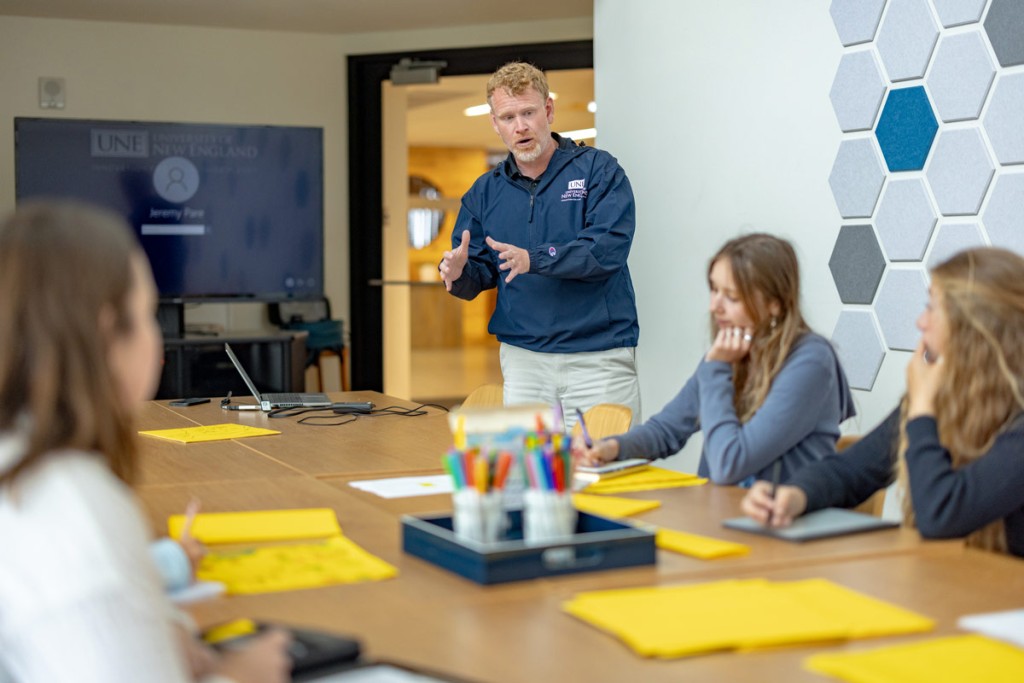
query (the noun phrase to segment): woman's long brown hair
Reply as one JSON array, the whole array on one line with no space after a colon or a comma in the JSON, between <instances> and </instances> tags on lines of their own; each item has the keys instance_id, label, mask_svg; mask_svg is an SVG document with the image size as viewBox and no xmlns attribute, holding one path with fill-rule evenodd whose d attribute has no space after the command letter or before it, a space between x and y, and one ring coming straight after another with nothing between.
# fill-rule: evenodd
<instances>
[{"instance_id":1,"label":"woman's long brown hair","mask_svg":"<svg viewBox=\"0 0 1024 683\"><path fill-rule=\"evenodd\" d=\"M995 248L977 248L960 252L932 270L932 284L940 293L949 329L949 337L943 354L944 380L935 397L935 412L940 441L949 451L954 467L959 467L984 455L992 446L996 438L1024 409L1024 258L1006 250ZM968 545L1006 552L1005 530L1001 519L968 536ZM913 514L903 453L906 449L905 431L901 429L901 443L898 475L904 492L905 522L913 524Z\"/></svg>"},{"instance_id":2,"label":"woman's long brown hair","mask_svg":"<svg viewBox=\"0 0 1024 683\"><path fill-rule=\"evenodd\" d=\"M734 406L741 422L746 422L762 405L776 376L781 369L798 339L809 331L799 308L800 286L799 263L792 245L787 241L765 233L752 233L729 241L709 260L708 279L715 263L720 259L726 259L730 265L739 296L754 324L753 339L749 354L742 360L733 364ZM712 341L719 331L713 313L711 319ZM768 306L775 301L779 309L778 316L772 316Z\"/></svg>"},{"instance_id":3,"label":"woman's long brown hair","mask_svg":"<svg viewBox=\"0 0 1024 683\"><path fill-rule=\"evenodd\" d=\"M128 333L133 325L126 303L133 283L131 256L140 252L134 236L120 218L111 213L74 202L25 203L0 226L0 432L21 432L28 441L25 453L12 468L0 473L0 484L10 484L44 455L65 449L97 452L106 458L114 473L129 482L134 474L134 439L129 412L118 392L109 361L110 336ZM100 320L103 311L114 323L101 331Z\"/></svg>"}]
</instances>

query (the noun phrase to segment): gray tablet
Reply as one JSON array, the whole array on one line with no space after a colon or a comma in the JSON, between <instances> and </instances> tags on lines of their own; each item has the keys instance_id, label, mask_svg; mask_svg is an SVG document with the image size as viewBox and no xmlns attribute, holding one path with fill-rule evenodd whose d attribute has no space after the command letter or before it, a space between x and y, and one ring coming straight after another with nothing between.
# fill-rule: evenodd
<instances>
[{"instance_id":1,"label":"gray tablet","mask_svg":"<svg viewBox=\"0 0 1024 683\"><path fill-rule=\"evenodd\" d=\"M722 525L728 528L779 538L788 541L799 542L898 527L898 522L886 520L875 516L839 508L825 508L797 518L791 526L780 528L767 527L748 517L738 517L725 520Z\"/></svg>"}]
</instances>

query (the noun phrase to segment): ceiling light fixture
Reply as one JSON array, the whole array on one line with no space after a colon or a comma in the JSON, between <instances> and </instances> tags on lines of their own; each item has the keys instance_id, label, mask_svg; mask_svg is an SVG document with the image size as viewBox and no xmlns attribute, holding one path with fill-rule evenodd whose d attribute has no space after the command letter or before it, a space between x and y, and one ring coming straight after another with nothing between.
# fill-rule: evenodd
<instances>
[{"instance_id":1,"label":"ceiling light fixture","mask_svg":"<svg viewBox=\"0 0 1024 683\"><path fill-rule=\"evenodd\" d=\"M477 105L465 108L463 111L464 115L468 117L482 116L490 113L490 105L486 104Z\"/></svg>"},{"instance_id":2,"label":"ceiling light fixture","mask_svg":"<svg viewBox=\"0 0 1024 683\"><path fill-rule=\"evenodd\" d=\"M559 132L559 136L570 138L574 140L592 139L596 138L596 128L589 128L585 129L581 129L563 132Z\"/></svg>"}]
</instances>

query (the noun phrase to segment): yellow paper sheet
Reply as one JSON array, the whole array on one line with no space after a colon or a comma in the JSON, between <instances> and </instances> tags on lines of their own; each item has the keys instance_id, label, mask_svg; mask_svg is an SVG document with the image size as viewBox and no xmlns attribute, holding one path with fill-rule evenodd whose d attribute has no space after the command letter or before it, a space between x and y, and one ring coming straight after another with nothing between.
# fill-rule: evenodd
<instances>
[{"instance_id":1,"label":"yellow paper sheet","mask_svg":"<svg viewBox=\"0 0 1024 683\"><path fill-rule=\"evenodd\" d=\"M983 681L987 683L1019 683L1024 680L1024 650L1002 642L976 635L964 635L932 639L859 652L818 654L805 660L804 665L808 670L853 683L875 683L879 681L898 683L962 683L966 681Z\"/></svg>"},{"instance_id":2,"label":"yellow paper sheet","mask_svg":"<svg viewBox=\"0 0 1024 683\"><path fill-rule=\"evenodd\" d=\"M811 586L804 586L805 582L771 582L761 579L722 581L692 585L588 592L578 595L562 606L566 611L618 637L642 656L666 658L682 657L723 650L748 649L807 643L819 643L860 636L870 630L875 634L923 631L932 627L930 620L853 592L824 580L811 580ZM871 620L872 629L859 629L864 620ZM854 611L855 617L844 614L845 609ZM816 604L809 603L811 598L822 601Z\"/></svg>"},{"instance_id":3,"label":"yellow paper sheet","mask_svg":"<svg viewBox=\"0 0 1024 683\"><path fill-rule=\"evenodd\" d=\"M612 518L626 517L642 513L661 506L661 502L654 500L641 500L617 497L589 495L591 494L576 493L572 497L576 509L588 513Z\"/></svg>"},{"instance_id":4,"label":"yellow paper sheet","mask_svg":"<svg viewBox=\"0 0 1024 683\"><path fill-rule=\"evenodd\" d=\"M656 541L657 547L666 550L671 551L705 560L745 555L750 552L750 547L744 544L669 529L661 528L657 530Z\"/></svg>"},{"instance_id":5,"label":"yellow paper sheet","mask_svg":"<svg viewBox=\"0 0 1024 683\"><path fill-rule=\"evenodd\" d=\"M280 434L278 430L265 429L234 423L221 424L186 428L142 431L138 432L142 435L184 443L192 443L236 439L257 436L262 436Z\"/></svg>"},{"instance_id":6,"label":"yellow paper sheet","mask_svg":"<svg viewBox=\"0 0 1024 683\"><path fill-rule=\"evenodd\" d=\"M398 572L396 568L364 550L346 537L335 536L316 543L308 544L271 546L232 552L213 552L206 556L197 572L197 579L224 582L230 595L296 590L331 585L383 580L396 576Z\"/></svg>"},{"instance_id":7,"label":"yellow paper sheet","mask_svg":"<svg viewBox=\"0 0 1024 683\"><path fill-rule=\"evenodd\" d=\"M584 490L586 494L611 494L700 485L705 484L708 480L692 474L683 473L652 466L636 472L593 483Z\"/></svg>"},{"instance_id":8,"label":"yellow paper sheet","mask_svg":"<svg viewBox=\"0 0 1024 683\"><path fill-rule=\"evenodd\" d=\"M247 543L252 542L315 538L324 538L342 533L335 512L328 508L312 508L306 509L249 511L245 512L203 513L196 516L190 534L205 544ZM174 515L168 518L168 532L173 539L179 539L185 522L185 515Z\"/></svg>"}]
</instances>

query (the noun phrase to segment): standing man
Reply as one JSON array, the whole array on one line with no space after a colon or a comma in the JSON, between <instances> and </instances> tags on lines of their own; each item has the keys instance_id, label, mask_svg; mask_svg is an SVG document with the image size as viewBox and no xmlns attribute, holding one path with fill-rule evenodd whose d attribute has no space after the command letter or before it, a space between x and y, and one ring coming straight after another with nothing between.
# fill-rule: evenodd
<instances>
[{"instance_id":1,"label":"standing man","mask_svg":"<svg viewBox=\"0 0 1024 683\"><path fill-rule=\"evenodd\" d=\"M512 62L495 71L486 86L493 128L511 152L499 166L481 176L464 196L452 238L453 249L444 253L439 269L448 292L470 301L483 290L498 287L497 306L487 329L499 339L505 405L560 400L570 427L575 407L585 410L601 402L628 405L639 421L640 401L634 354L639 332L634 293L627 262L635 227L635 204L629 181L614 157L606 152L579 145L550 131L555 109L544 73L529 64Z\"/></svg>"}]
</instances>

